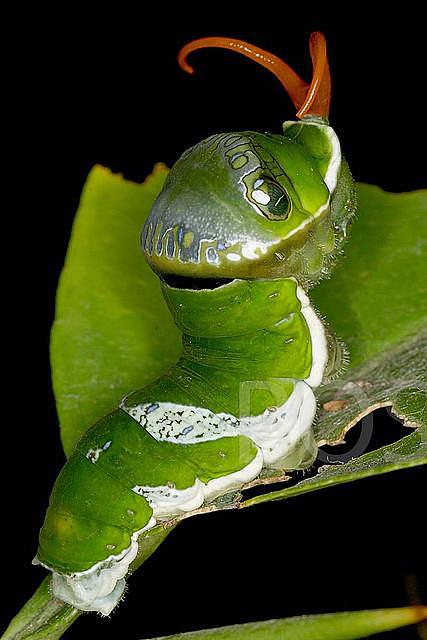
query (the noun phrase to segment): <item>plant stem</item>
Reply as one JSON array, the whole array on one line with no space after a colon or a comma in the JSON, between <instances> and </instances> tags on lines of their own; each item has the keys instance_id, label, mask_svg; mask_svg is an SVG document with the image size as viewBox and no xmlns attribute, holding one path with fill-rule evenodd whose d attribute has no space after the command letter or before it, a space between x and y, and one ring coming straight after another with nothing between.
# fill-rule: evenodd
<instances>
[{"instance_id":1,"label":"plant stem","mask_svg":"<svg viewBox=\"0 0 427 640\"><path fill-rule=\"evenodd\" d=\"M26 603L21 610L12 620L1 639L4 640L20 640L26 638L36 639L57 640L63 633L77 618L81 612L53 596L50 589L51 577L49 574L43 581L32 597Z\"/></svg>"}]
</instances>

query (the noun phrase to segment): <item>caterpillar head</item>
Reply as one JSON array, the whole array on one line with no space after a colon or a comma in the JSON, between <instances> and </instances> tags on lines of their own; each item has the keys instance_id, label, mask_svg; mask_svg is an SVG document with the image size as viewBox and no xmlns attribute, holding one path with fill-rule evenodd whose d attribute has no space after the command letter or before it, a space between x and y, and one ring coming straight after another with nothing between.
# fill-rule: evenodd
<instances>
[{"instance_id":1,"label":"caterpillar head","mask_svg":"<svg viewBox=\"0 0 427 640\"><path fill-rule=\"evenodd\" d=\"M148 263L166 282L177 283L177 277L222 279L245 278L263 278L297 276L311 284L327 273L332 257L346 234L346 226L353 212L351 178L341 154L338 138L327 122L330 93L330 80L324 37L317 33L312 35L310 45L314 71L311 86L305 84L288 65L274 56L240 41L212 38L195 41L181 51L179 61L185 70L192 72L186 61L188 52L201 47L216 46L234 49L270 68L285 86L298 109L299 121L283 123L283 135L265 134L250 131L214 135L187 150L171 169L162 191L155 202L142 231L142 247Z\"/></svg>"}]
</instances>

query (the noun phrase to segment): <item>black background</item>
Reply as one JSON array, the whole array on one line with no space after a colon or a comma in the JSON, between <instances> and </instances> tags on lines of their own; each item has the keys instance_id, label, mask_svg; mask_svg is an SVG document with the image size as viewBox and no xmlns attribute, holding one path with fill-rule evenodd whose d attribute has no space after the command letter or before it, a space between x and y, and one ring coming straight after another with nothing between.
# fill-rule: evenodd
<instances>
[{"instance_id":1,"label":"black background","mask_svg":"<svg viewBox=\"0 0 427 640\"><path fill-rule=\"evenodd\" d=\"M42 62L36 66L25 88L24 107L39 141L33 144L26 140L20 150L18 201L21 205L12 239L20 238L19 258L25 266L23 275L17 267L12 322L26 322L15 343L15 357L9 373L8 405L14 413L3 429L12 440L3 446L4 492L9 499L2 528L2 575L8 586L2 596L1 625L5 623L34 591L45 571L30 564L52 484L63 462L50 381L45 415L49 328L53 317L54 294L74 214L86 174L95 163L106 165L130 178L141 181L159 159L171 165L186 147L215 132L250 129L280 132L281 121L294 116L293 106L275 78L239 56L219 50L194 54L195 76L189 77L176 66L176 51L189 40L206 35L237 36L281 55L302 74L309 77L308 35L317 28L327 35L333 82L332 120L356 179L377 184L395 192L427 186L423 150L425 98L420 93L425 66L425 47L415 28L422 19L409 4L376 22L368 9L317 10L311 8L239 7L226 9L208 3L196 11L185 5L173 15L167 6L136 11L103 8L96 17L77 11L46 16L56 24L46 37L38 34L28 54L42 53ZM65 637L141 638L212 626L309 613L405 605L414 598L413 579L422 591L425 546L423 518L424 470L412 469L238 512L223 513L187 520L131 580L128 597L107 622L96 615L84 615ZM383 411L375 415L376 444L401 435L401 427ZM38 265L47 258L47 323L44 314ZM26 185L35 174L42 189L36 194ZM416 638L415 631L400 631L389 638Z\"/></svg>"}]
</instances>

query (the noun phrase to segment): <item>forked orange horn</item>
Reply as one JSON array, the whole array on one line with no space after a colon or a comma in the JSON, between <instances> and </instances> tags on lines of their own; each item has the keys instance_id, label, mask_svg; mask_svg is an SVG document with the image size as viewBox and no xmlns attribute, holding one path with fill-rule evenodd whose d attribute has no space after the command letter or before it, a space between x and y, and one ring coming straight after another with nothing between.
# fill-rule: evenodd
<instances>
[{"instance_id":1,"label":"forked orange horn","mask_svg":"<svg viewBox=\"0 0 427 640\"><path fill-rule=\"evenodd\" d=\"M310 51L313 67L313 76L310 84L304 82L292 68L277 56L241 40L221 37L211 37L194 40L183 47L180 51L178 57L178 62L182 69L188 73L193 74L195 69L187 63L187 56L192 52L202 48L223 48L233 50L257 62L272 72L280 81L291 98L295 106L298 110L296 115L299 119L309 115L317 116L326 119L329 113L331 86L329 66L326 53L326 40L321 32L313 32L310 37Z\"/></svg>"}]
</instances>

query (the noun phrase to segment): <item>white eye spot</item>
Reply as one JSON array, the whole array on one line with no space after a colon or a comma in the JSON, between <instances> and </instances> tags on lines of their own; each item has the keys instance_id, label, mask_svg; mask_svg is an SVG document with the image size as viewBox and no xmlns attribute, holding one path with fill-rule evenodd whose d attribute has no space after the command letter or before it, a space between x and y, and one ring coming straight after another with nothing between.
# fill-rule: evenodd
<instances>
[{"instance_id":1,"label":"white eye spot","mask_svg":"<svg viewBox=\"0 0 427 640\"><path fill-rule=\"evenodd\" d=\"M263 191L258 189L255 189L252 193L252 197L256 202L260 204L266 205L270 202L270 198L271 199L269 195Z\"/></svg>"},{"instance_id":2,"label":"white eye spot","mask_svg":"<svg viewBox=\"0 0 427 640\"><path fill-rule=\"evenodd\" d=\"M254 184L254 188L257 189L264 183L264 180L262 179L257 179Z\"/></svg>"},{"instance_id":3,"label":"white eye spot","mask_svg":"<svg viewBox=\"0 0 427 640\"><path fill-rule=\"evenodd\" d=\"M241 257L239 254L233 253L228 253L227 255L227 259L234 262L240 261Z\"/></svg>"}]
</instances>

